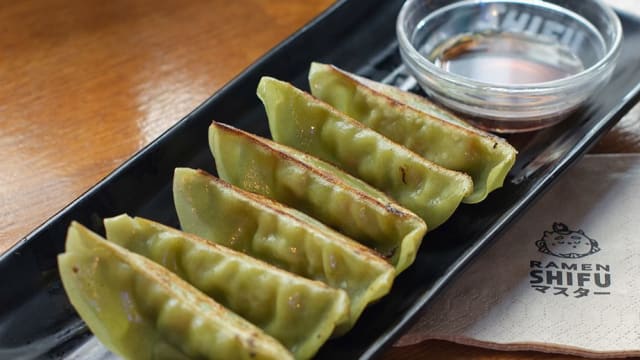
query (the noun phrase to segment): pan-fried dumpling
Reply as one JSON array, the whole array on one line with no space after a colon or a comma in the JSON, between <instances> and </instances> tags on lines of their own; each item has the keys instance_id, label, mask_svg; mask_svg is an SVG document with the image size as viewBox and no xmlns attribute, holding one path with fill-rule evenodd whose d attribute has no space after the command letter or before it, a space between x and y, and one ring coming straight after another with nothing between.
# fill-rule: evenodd
<instances>
[{"instance_id":1,"label":"pan-fried dumpling","mask_svg":"<svg viewBox=\"0 0 640 360\"><path fill-rule=\"evenodd\" d=\"M455 210L463 198L470 194L473 188L472 181L468 175L443 168L426 160L338 111L329 105L296 88L289 84L269 77L262 77L258 87L258 95L263 102L268 116L270 130L275 141L290 146L334 164L386 193L404 206L424 219L430 231L445 221Z\"/></svg>"},{"instance_id":2,"label":"pan-fried dumpling","mask_svg":"<svg viewBox=\"0 0 640 360\"><path fill-rule=\"evenodd\" d=\"M330 65L313 63L309 73L309 80L312 94L367 126L429 160L446 168L467 173L473 178L474 190L463 202L474 203L481 201L494 189L501 187L505 178L515 161L517 151L503 139L470 127L453 115L437 108L434 104L423 98L403 91L394 87L373 81L348 73Z\"/></svg>"},{"instance_id":3,"label":"pan-fried dumpling","mask_svg":"<svg viewBox=\"0 0 640 360\"><path fill-rule=\"evenodd\" d=\"M126 215L104 220L108 240L159 263L222 305L251 322L279 341L292 352L296 359L310 359L333 332L336 324L349 321L349 299L344 291L329 287L323 283L307 279L282 270L246 255L197 237L142 218L132 218Z\"/></svg>"},{"instance_id":4,"label":"pan-fried dumpling","mask_svg":"<svg viewBox=\"0 0 640 360\"><path fill-rule=\"evenodd\" d=\"M320 160L294 149L245 132L227 125L213 122L209 130L209 143L216 162L218 173L221 178L245 190L261 194L302 211L361 243L374 249L396 267L397 275L414 261L419 246L426 231L426 226L422 219L398 205L382 193L367 184Z\"/></svg>"},{"instance_id":5,"label":"pan-fried dumpling","mask_svg":"<svg viewBox=\"0 0 640 360\"><path fill-rule=\"evenodd\" d=\"M353 325L367 304L385 295L390 289L394 276L394 268L368 248L338 233L306 215L260 195L242 190L200 171L178 167L174 174L173 194L178 216L183 230L265 261L283 269L310 279L322 281L332 287L345 290L351 301L349 322L338 327L335 333L342 334Z\"/></svg>"},{"instance_id":6,"label":"pan-fried dumpling","mask_svg":"<svg viewBox=\"0 0 640 360\"><path fill-rule=\"evenodd\" d=\"M294 359L291 355L278 341L267 335L261 330L228 310L159 265L107 241L74 221L68 229L65 252L58 257L59 268L63 285L72 304L99 340L113 352L127 359L143 360L164 359Z\"/></svg>"}]
</instances>

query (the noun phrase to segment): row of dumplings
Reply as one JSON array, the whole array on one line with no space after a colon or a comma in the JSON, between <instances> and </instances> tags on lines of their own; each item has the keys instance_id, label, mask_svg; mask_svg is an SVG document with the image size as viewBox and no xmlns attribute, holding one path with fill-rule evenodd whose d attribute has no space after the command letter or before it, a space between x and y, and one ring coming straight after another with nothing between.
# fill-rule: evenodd
<instances>
[{"instance_id":1,"label":"row of dumplings","mask_svg":"<svg viewBox=\"0 0 640 360\"><path fill-rule=\"evenodd\" d=\"M328 338L348 332L368 304L387 294L396 276L412 264L425 233L443 223L461 202L476 203L501 184L515 160L516 151L505 141L472 128L418 96L350 74L332 66L312 63L309 78L313 97L287 83L268 77L261 79L257 90L266 110L274 142L215 121L209 128L209 143L220 179L199 170L176 168L172 193L182 232L145 219L122 215L105 220L106 240L74 221L69 227L65 252L58 257L61 277L70 301L95 335L111 350L126 359L310 359Z\"/></svg>"}]
</instances>

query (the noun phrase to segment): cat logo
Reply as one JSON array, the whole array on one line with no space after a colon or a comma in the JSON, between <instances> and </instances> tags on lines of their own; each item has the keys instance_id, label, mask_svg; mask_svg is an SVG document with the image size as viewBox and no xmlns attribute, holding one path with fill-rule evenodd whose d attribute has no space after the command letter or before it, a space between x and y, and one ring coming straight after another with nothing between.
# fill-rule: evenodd
<instances>
[{"instance_id":1,"label":"cat logo","mask_svg":"<svg viewBox=\"0 0 640 360\"><path fill-rule=\"evenodd\" d=\"M572 231L564 223L553 223L553 231L544 231L543 238L535 242L540 252L562 258L568 258L575 259L584 257L600 251L598 244L596 241L586 236L582 230Z\"/></svg>"}]
</instances>

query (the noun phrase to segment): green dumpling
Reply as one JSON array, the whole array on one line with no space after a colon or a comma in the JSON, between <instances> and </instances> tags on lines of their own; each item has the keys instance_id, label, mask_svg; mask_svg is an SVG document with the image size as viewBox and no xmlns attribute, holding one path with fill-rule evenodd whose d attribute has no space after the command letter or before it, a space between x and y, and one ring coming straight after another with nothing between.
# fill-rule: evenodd
<instances>
[{"instance_id":1,"label":"green dumpling","mask_svg":"<svg viewBox=\"0 0 640 360\"><path fill-rule=\"evenodd\" d=\"M123 358L139 360L166 359L292 359L291 355L278 341L267 335L261 330L223 307L158 264L109 242L74 221L68 229L65 252L57 257L63 286L72 304L97 338L109 349Z\"/></svg>"},{"instance_id":2,"label":"green dumpling","mask_svg":"<svg viewBox=\"0 0 640 360\"><path fill-rule=\"evenodd\" d=\"M332 333L336 325L349 320L349 299L344 291L329 287L323 283L300 277L238 252L197 237L142 218L132 218L126 215L104 220L108 240L159 263L222 305L259 327L279 341L292 352L296 359L308 359L312 357Z\"/></svg>"},{"instance_id":3,"label":"green dumpling","mask_svg":"<svg viewBox=\"0 0 640 360\"><path fill-rule=\"evenodd\" d=\"M332 287L345 290L351 301L349 322L338 327L335 333L342 334L353 325L367 304L387 294L394 278L394 268L371 250L336 232L306 215L262 196L239 189L201 171L177 167L174 174L173 192L175 205L182 229L214 242L234 249L306 278L322 281Z\"/></svg>"},{"instance_id":4,"label":"green dumpling","mask_svg":"<svg viewBox=\"0 0 640 360\"><path fill-rule=\"evenodd\" d=\"M271 133L276 142L293 147L333 164L384 192L405 207L419 215L426 222L428 229L432 230L449 218L464 197L470 194L473 189L473 183L468 175L447 169L430 162L345 115L323 102L285 82L263 76L258 87L258 95L263 102L268 116Z\"/></svg>"},{"instance_id":5,"label":"green dumpling","mask_svg":"<svg viewBox=\"0 0 640 360\"><path fill-rule=\"evenodd\" d=\"M219 176L223 179L250 192L258 193L299 210L363 244L374 249L396 267L396 275L407 268L414 260L422 239L426 231L426 225L422 219L398 205L384 194L363 182L325 162L294 149L248 133L224 124L214 122L209 129L209 143L214 156Z\"/></svg>"},{"instance_id":6,"label":"green dumpling","mask_svg":"<svg viewBox=\"0 0 640 360\"><path fill-rule=\"evenodd\" d=\"M517 151L503 139L471 127L453 114L439 108L425 98L401 90L394 87L366 79L325 64L313 63L310 68L309 79L312 94L349 116L427 159L446 168L467 173L472 177L474 184L474 191L462 201L468 203L476 203L482 201L492 190L501 187L507 174L515 162Z\"/></svg>"}]
</instances>

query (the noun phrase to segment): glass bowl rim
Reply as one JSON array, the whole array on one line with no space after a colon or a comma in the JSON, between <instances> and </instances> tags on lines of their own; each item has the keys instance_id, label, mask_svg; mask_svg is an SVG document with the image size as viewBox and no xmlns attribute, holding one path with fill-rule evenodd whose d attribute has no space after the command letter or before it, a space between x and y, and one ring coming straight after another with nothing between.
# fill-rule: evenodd
<instances>
[{"instance_id":1,"label":"glass bowl rim","mask_svg":"<svg viewBox=\"0 0 640 360\"><path fill-rule=\"evenodd\" d=\"M586 82L590 81L602 71L613 66L621 45L623 33L621 22L611 7L605 4L600 0L591 0L606 16L613 29L613 45L606 47L607 51L604 56L588 68L578 73L563 78L545 82L507 85L484 82L446 71L435 65L419 52L411 42L403 24L409 13L416 3L423 0L408 0L403 4L396 21L396 32L401 53L405 52L423 72L429 73L457 86L478 89L500 93L523 94L553 93L568 88L577 87ZM555 8L572 11L556 4L540 0L535 1L525 0L462 0L443 6L447 7L474 6L485 3L516 3L536 6L543 2L546 8ZM576 14L593 26L591 22L580 15ZM416 71L411 65L407 64L410 70Z\"/></svg>"}]
</instances>

